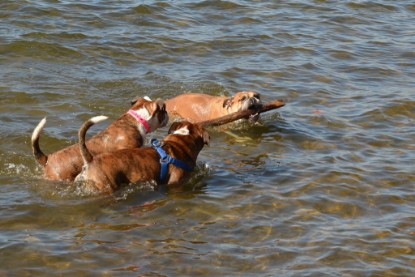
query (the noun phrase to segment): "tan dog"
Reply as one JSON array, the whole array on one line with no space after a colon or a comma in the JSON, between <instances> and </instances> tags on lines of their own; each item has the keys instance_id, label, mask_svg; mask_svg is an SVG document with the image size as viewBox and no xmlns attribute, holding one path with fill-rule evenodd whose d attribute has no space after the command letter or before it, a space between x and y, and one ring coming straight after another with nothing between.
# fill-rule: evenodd
<instances>
[{"instance_id":1,"label":"tan dog","mask_svg":"<svg viewBox=\"0 0 415 277\"><path fill-rule=\"evenodd\" d=\"M77 176L75 181L79 182L83 182L88 189L102 193L111 193L123 184L135 183L139 181L146 181L155 180L158 184L165 183L169 185L176 184L181 181L194 169L197 157L204 145L209 143L210 138L208 133L201 126L193 124L189 122L176 122L172 124L162 146L157 142L153 142L154 147L149 147L119 150L114 152L101 154L97 156L92 156L85 144L85 135L88 128L94 124L105 119L105 117L98 116L91 119L82 126L79 131L79 146L84 162L84 166L82 172Z\"/></svg>"},{"instance_id":2,"label":"tan dog","mask_svg":"<svg viewBox=\"0 0 415 277\"><path fill-rule=\"evenodd\" d=\"M254 108L260 104L260 94L252 91L243 91L236 93L233 97L217 96L213 96L205 94L191 93L182 94L165 101L167 110L170 116L177 116L192 122L199 122L213 119L236 112Z\"/></svg>"},{"instance_id":3,"label":"tan dog","mask_svg":"<svg viewBox=\"0 0 415 277\"><path fill-rule=\"evenodd\" d=\"M130 110L122 115L105 129L87 141L87 145L91 152L95 155L100 153L109 152L121 149L129 148L142 147L146 134L166 125L168 121L168 115L165 109L165 103L160 100L152 101L148 98L139 98L135 103ZM44 169L44 177L50 180L54 180L73 181L76 176L81 172L83 163L78 143L48 155L46 155L40 150L39 143L39 135L46 122L44 118L35 129L32 135L32 149L36 160Z\"/></svg>"}]
</instances>

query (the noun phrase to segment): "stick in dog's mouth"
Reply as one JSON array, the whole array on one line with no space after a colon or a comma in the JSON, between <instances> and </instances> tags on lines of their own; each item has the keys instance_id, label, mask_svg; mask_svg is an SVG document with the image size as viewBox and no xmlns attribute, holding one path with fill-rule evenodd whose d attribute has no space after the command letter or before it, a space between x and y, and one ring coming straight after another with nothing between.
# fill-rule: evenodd
<instances>
[{"instance_id":1,"label":"stick in dog's mouth","mask_svg":"<svg viewBox=\"0 0 415 277\"><path fill-rule=\"evenodd\" d=\"M256 108L254 108L242 111L237 112L214 119L200 122L197 122L201 125L205 127L214 126L219 126L225 124L244 118L249 118L253 116L254 118L261 113L280 108L284 106L285 106L285 102L282 100L275 100L265 103L257 103L257 104Z\"/></svg>"}]
</instances>

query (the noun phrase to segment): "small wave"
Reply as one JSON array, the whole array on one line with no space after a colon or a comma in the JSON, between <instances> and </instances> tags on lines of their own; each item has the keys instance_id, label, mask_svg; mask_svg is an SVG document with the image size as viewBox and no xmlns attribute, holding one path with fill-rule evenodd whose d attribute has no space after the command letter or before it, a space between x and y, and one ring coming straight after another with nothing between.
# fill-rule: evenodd
<instances>
[{"instance_id":1,"label":"small wave","mask_svg":"<svg viewBox=\"0 0 415 277\"><path fill-rule=\"evenodd\" d=\"M9 151L11 152L0 152L0 174L3 176L17 176L21 178L30 178L34 176L40 175L40 168L37 167L34 162L33 156L27 154L23 154Z\"/></svg>"},{"instance_id":2,"label":"small wave","mask_svg":"<svg viewBox=\"0 0 415 277\"><path fill-rule=\"evenodd\" d=\"M28 167L22 164L6 163L3 168L2 172L2 175L27 175L29 172L30 171Z\"/></svg>"},{"instance_id":3,"label":"small wave","mask_svg":"<svg viewBox=\"0 0 415 277\"><path fill-rule=\"evenodd\" d=\"M191 6L193 6L195 8L213 8L223 10L228 10L241 8L245 7L244 6L233 2L227 1L209 0L207 1L203 1L196 4L192 4Z\"/></svg>"},{"instance_id":4,"label":"small wave","mask_svg":"<svg viewBox=\"0 0 415 277\"><path fill-rule=\"evenodd\" d=\"M115 191L113 195L103 195L100 191L85 185L83 182L48 181L43 179L39 175L31 178L26 178L27 181L38 194L47 199L84 199L109 198L113 199L115 201L123 201L135 194L143 194L158 190L163 193L164 192L169 193L171 187L161 186L154 181L142 181L127 185L122 186L119 190ZM179 185L175 185L172 189L174 193L186 191L194 191L200 189L201 180L209 173L210 169L209 165L205 163L199 162L194 172L192 173L190 178Z\"/></svg>"},{"instance_id":5,"label":"small wave","mask_svg":"<svg viewBox=\"0 0 415 277\"><path fill-rule=\"evenodd\" d=\"M401 100L403 101L398 101L390 103L390 105L389 105L383 109L384 114L385 114L390 117L393 118L397 116L402 116L407 117L408 121L410 119L414 119L415 117L415 101L411 101Z\"/></svg>"},{"instance_id":6,"label":"small wave","mask_svg":"<svg viewBox=\"0 0 415 277\"><path fill-rule=\"evenodd\" d=\"M71 61L76 64L78 60L84 56L79 52L67 47L62 46L61 44L55 43L44 42L25 40L17 40L5 45L2 45L0 49L0 53L6 54L8 58L23 57L37 58L43 60L51 60L56 61L56 58L62 59L63 57L67 62Z\"/></svg>"},{"instance_id":7,"label":"small wave","mask_svg":"<svg viewBox=\"0 0 415 277\"><path fill-rule=\"evenodd\" d=\"M52 40L57 39L75 39L73 40L81 39L85 39L89 38L88 36L82 33L71 33L67 32L53 33L52 34L41 32L31 32L23 35L21 36L26 38L35 39L48 39Z\"/></svg>"},{"instance_id":8,"label":"small wave","mask_svg":"<svg viewBox=\"0 0 415 277\"><path fill-rule=\"evenodd\" d=\"M62 15L62 11L56 8L49 6L48 7L39 5L34 5L26 4L28 5L23 5L18 8L17 9L17 13L20 14L25 15L26 18L29 15L37 18L42 16L55 17L61 17Z\"/></svg>"},{"instance_id":9,"label":"small wave","mask_svg":"<svg viewBox=\"0 0 415 277\"><path fill-rule=\"evenodd\" d=\"M136 13L142 15L142 14L149 15L155 14L157 9L156 8L155 6L143 4L141 4L131 9Z\"/></svg>"},{"instance_id":10,"label":"small wave","mask_svg":"<svg viewBox=\"0 0 415 277\"><path fill-rule=\"evenodd\" d=\"M361 10L369 10L375 12L386 12L395 11L397 10L396 6L383 4L376 2L378 3L372 2L350 2L346 4L346 6L352 9Z\"/></svg>"}]
</instances>

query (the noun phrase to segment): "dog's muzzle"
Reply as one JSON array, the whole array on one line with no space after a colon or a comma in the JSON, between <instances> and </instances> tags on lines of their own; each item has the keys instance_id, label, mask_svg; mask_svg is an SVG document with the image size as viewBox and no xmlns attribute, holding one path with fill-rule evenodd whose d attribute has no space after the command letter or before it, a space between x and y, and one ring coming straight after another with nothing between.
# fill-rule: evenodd
<instances>
[{"instance_id":1,"label":"dog's muzzle","mask_svg":"<svg viewBox=\"0 0 415 277\"><path fill-rule=\"evenodd\" d=\"M254 110L260 107L261 103L260 104L260 99L259 99L255 97L252 97L248 99L245 104L246 104L249 110ZM254 114L249 117L249 121L254 123L258 121L260 116L259 113L255 113L257 114Z\"/></svg>"},{"instance_id":2,"label":"dog's muzzle","mask_svg":"<svg viewBox=\"0 0 415 277\"><path fill-rule=\"evenodd\" d=\"M258 98L252 97L247 100L248 109L255 109L259 107L260 105L260 100Z\"/></svg>"}]
</instances>

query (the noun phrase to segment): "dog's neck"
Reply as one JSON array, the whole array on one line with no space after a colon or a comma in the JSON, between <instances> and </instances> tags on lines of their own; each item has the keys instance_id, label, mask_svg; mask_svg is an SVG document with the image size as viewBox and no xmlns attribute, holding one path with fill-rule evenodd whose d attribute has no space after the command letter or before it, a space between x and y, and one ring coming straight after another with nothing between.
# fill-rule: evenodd
<instances>
[{"instance_id":1,"label":"dog's neck","mask_svg":"<svg viewBox=\"0 0 415 277\"><path fill-rule=\"evenodd\" d=\"M138 123L138 127L141 133L147 134L147 133L151 132L151 129L149 125L147 120L144 118L146 117L139 114L144 112L142 112L143 109L138 110L138 111L131 109L128 112L129 115L136 119L139 124ZM148 114L147 110L146 113Z\"/></svg>"},{"instance_id":2,"label":"dog's neck","mask_svg":"<svg viewBox=\"0 0 415 277\"><path fill-rule=\"evenodd\" d=\"M188 161L183 161L174 157L173 157L165 151L162 147L160 143L157 139L153 138L151 141L151 144L153 147L158 153L160 157L160 162L161 166L160 173L160 180L163 184L164 183L166 182L169 175L170 175L169 172L175 168L178 168L185 171L190 172L193 170L193 162L191 166L190 164L189 166ZM169 167L169 165L173 165L173 167Z\"/></svg>"},{"instance_id":3,"label":"dog's neck","mask_svg":"<svg viewBox=\"0 0 415 277\"><path fill-rule=\"evenodd\" d=\"M191 143L183 137L190 137L185 135L169 134L163 141L163 149L165 145L165 149L168 154L176 158L184 160L191 160L193 164L196 160L199 153L201 149L197 149L197 143L194 138L195 137L191 138ZM194 164L191 165L194 166Z\"/></svg>"}]
</instances>

